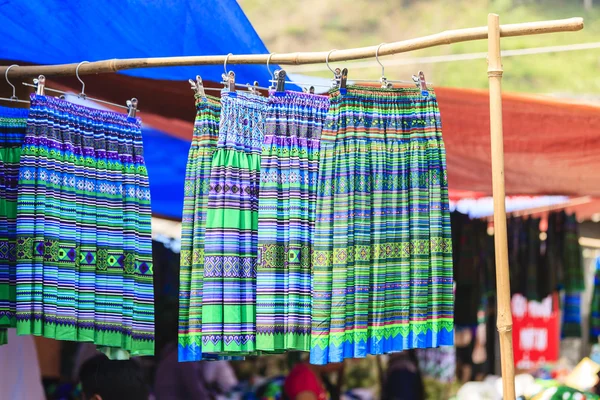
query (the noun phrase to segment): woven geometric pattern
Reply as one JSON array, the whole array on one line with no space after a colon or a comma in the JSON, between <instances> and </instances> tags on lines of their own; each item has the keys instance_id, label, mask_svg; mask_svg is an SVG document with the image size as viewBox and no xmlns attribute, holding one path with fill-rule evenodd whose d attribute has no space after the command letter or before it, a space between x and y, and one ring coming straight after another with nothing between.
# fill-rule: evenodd
<instances>
[{"instance_id":1,"label":"woven geometric pattern","mask_svg":"<svg viewBox=\"0 0 600 400\"><path fill-rule=\"evenodd\" d=\"M241 92L236 93L222 92L218 143L212 158L206 216L202 297L202 352L235 355L253 354L256 349L255 337L256 333L256 270L258 231L257 227L261 148L263 140L266 99L258 95Z\"/></svg>"},{"instance_id":2,"label":"woven geometric pattern","mask_svg":"<svg viewBox=\"0 0 600 400\"><path fill-rule=\"evenodd\" d=\"M219 118L221 109L219 98L207 97L196 97L196 115L191 146L189 152L186 170L182 227L180 273L179 312L179 346L178 355L179 361L197 361L207 358L202 352L202 297L205 259L204 254L204 243L206 223L206 207L208 202L210 171L212 157L218 141Z\"/></svg>"},{"instance_id":3,"label":"woven geometric pattern","mask_svg":"<svg viewBox=\"0 0 600 400\"><path fill-rule=\"evenodd\" d=\"M317 364L342 361L346 358L417 348L453 345L452 250L445 155L438 107L433 91L426 98L416 89L386 89L351 87L341 93L338 89L331 94L329 111L321 139L317 200L316 223L313 244L311 362Z\"/></svg>"},{"instance_id":4,"label":"woven geometric pattern","mask_svg":"<svg viewBox=\"0 0 600 400\"><path fill-rule=\"evenodd\" d=\"M310 347L311 262L312 238L314 231L317 181L319 168L319 143L330 100L325 96L294 92L274 93L270 94L266 115L265 136L262 147L260 189L258 220L258 238L259 260L257 268L256 320L257 324L257 350L276 352L291 350L309 351Z\"/></svg>"},{"instance_id":5,"label":"woven geometric pattern","mask_svg":"<svg viewBox=\"0 0 600 400\"><path fill-rule=\"evenodd\" d=\"M144 160L140 121L122 114L88 108L55 98L32 95L27 129L22 150L18 189L17 222L17 267L16 292L17 330L19 334L31 334L50 338L94 343L98 345L126 350L132 355L152 355L154 351L154 312L151 243L151 220L149 183Z\"/></svg>"},{"instance_id":6,"label":"woven geometric pattern","mask_svg":"<svg viewBox=\"0 0 600 400\"><path fill-rule=\"evenodd\" d=\"M18 177L21 148L26 129L28 109L15 109L0 106L0 345L5 343L7 339L7 334L4 327L16 327L16 291L16 226Z\"/></svg>"}]
</instances>

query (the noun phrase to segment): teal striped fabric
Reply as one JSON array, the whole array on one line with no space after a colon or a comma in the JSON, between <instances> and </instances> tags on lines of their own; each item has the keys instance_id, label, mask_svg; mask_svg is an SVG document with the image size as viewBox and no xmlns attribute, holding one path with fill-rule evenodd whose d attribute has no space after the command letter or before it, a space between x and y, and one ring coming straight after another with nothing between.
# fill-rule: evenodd
<instances>
[{"instance_id":1,"label":"teal striped fabric","mask_svg":"<svg viewBox=\"0 0 600 400\"><path fill-rule=\"evenodd\" d=\"M320 138L329 105L329 99L325 96L287 91L282 93L276 92L270 94L266 113L265 132L262 148L260 172L260 192L258 208L258 242L259 260L257 265L256 314L256 341L258 350L273 352L292 350L308 351L310 347L311 313L311 265L312 237L314 233Z\"/></svg>"},{"instance_id":2,"label":"teal striped fabric","mask_svg":"<svg viewBox=\"0 0 600 400\"><path fill-rule=\"evenodd\" d=\"M426 98L416 89L381 89L353 87L332 92L330 108L321 139L315 234L313 243L311 363L342 362L346 358L453 344L452 249L445 154L438 107L433 91Z\"/></svg>"},{"instance_id":3,"label":"teal striped fabric","mask_svg":"<svg viewBox=\"0 0 600 400\"><path fill-rule=\"evenodd\" d=\"M143 155L141 121L117 113L92 109L50 97L32 95L27 131L22 150L17 211L17 249L16 310L18 335L31 334L56 339L95 343L99 346L126 350L132 355L150 355L154 353L154 317L151 242L151 220L149 183Z\"/></svg>"},{"instance_id":4,"label":"teal striped fabric","mask_svg":"<svg viewBox=\"0 0 600 400\"><path fill-rule=\"evenodd\" d=\"M17 189L20 157L22 144L25 133L28 113L28 109L19 109L4 107L0 107L0 345L5 344L8 338L6 328L16 326L16 225L17 203Z\"/></svg>"}]
</instances>

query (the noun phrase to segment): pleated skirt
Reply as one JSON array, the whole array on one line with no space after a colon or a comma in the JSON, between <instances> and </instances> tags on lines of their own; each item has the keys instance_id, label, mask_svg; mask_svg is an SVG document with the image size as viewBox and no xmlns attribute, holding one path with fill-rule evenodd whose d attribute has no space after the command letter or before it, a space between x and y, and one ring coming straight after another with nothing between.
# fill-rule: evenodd
<instances>
[{"instance_id":1,"label":"pleated skirt","mask_svg":"<svg viewBox=\"0 0 600 400\"><path fill-rule=\"evenodd\" d=\"M212 159L207 211L205 239L204 277L202 296L202 351L208 353L226 353L230 355L243 355L256 353L256 270L258 238L258 197L260 173L260 163L265 121L266 98L249 93L234 93L224 92L221 101L222 105L218 143Z\"/></svg>"},{"instance_id":2,"label":"pleated skirt","mask_svg":"<svg viewBox=\"0 0 600 400\"><path fill-rule=\"evenodd\" d=\"M338 90L331 94L330 107L320 143L320 160L312 272L311 362L317 364L342 361L346 358L453 344L452 250L445 155L439 112L434 92L425 98L417 89L385 89L352 87L342 93Z\"/></svg>"},{"instance_id":3,"label":"pleated skirt","mask_svg":"<svg viewBox=\"0 0 600 400\"><path fill-rule=\"evenodd\" d=\"M181 246L179 308L179 340L178 355L179 361L197 361L203 359L202 348L202 301L204 270L204 245L211 166L213 154L216 149L219 136L219 121L221 106L219 98L207 97L196 99L196 115L192 140L186 170Z\"/></svg>"},{"instance_id":4,"label":"pleated skirt","mask_svg":"<svg viewBox=\"0 0 600 400\"><path fill-rule=\"evenodd\" d=\"M256 321L256 345L258 350L272 352L291 350L309 351L310 347L311 315L311 257L316 205L316 191L319 166L319 142L330 100L325 96L294 92L271 93L268 101L264 139L262 149L260 172L260 195L258 207L258 241L259 259L257 268Z\"/></svg>"},{"instance_id":5,"label":"pleated skirt","mask_svg":"<svg viewBox=\"0 0 600 400\"><path fill-rule=\"evenodd\" d=\"M144 160L140 121L121 114L88 108L50 97L32 95L27 129L22 150L17 203L17 271L16 290L17 332L56 339L95 343L99 346L126 350L132 355L150 355L154 353L154 314L152 277L150 192L147 172Z\"/></svg>"},{"instance_id":6,"label":"pleated skirt","mask_svg":"<svg viewBox=\"0 0 600 400\"><path fill-rule=\"evenodd\" d=\"M0 107L0 345L7 343L7 328L16 326L16 241L17 189L21 149L27 123L28 109L23 109Z\"/></svg>"}]
</instances>

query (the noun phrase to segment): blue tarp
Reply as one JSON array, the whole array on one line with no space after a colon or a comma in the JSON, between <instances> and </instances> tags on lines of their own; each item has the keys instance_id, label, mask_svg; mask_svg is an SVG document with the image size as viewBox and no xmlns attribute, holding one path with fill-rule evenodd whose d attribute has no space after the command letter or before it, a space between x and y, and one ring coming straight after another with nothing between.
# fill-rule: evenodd
<instances>
[{"instance_id":1,"label":"blue tarp","mask_svg":"<svg viewBox=\"0 0 600 400\"><path fill-rule=\"evenodd\" d=\"M202 55L268 53L262 41L235 0L29 0L0 0L0 59L16 60L40 64L76 63L84 60L91 61L116 58L136 58ZM175 67L129 70L122 73L142 78L186 80L200 74L204 79L220 82L223 65L197 67ZM265 65L240 65L234 67L238 82L246 83L257 80L265 87L270 77Z\"/></svg>"},{"instance_id":2,"label":"blue tarp","mask_svg":"<svg viewBox=\"0 0 600 400\"><path fill-rule=\"evenodd\" d=\"M268 53L267 49L235 0L41 0L35 1L5 0L0 3L0 59L29 62L37 64L58 64L118 58L138 58L170 56ZM179 219L182 213L184 181L189 142L171 136L167 133L144 126L145 156L150 178L153 214ZM221 81L222 65L215 66L158 68L129 70L121 72L134 77L156 79L186 80L200 74L204 80ZM239 83L258 81L263 86L267 86L270 74L264 65L232 65Z\"/></svg>"},{"instance_id":3,"label":"blue tarp","mask_svg":"<svg viewBox=\"0 0 600 400\"><path fill-rule=\"evenodd\" d=\"M179 219L182 215L184 187L187 157L190 146L189 142L169 135L157 130L144 126L143 130L144 152L150 182L152 210L155 215Z\"/></svg>"}]
</instances>

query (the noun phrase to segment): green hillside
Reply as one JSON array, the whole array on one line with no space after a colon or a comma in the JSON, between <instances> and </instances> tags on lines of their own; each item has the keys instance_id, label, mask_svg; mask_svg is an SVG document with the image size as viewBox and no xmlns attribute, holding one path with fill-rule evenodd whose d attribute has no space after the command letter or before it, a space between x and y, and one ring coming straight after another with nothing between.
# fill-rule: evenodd
<instances>
[{"instance_id":1,"label":"green hillside","mask_svg":"<svg viewBox=\"0 0 600 400\"><path fill-rule=\"evenodd\" d=\"M584 11L583 0L382 0L239 0L240 4L271 52L312 51L363 46L412 38L440 32L444 30L481 26L486 25L488 12L500 13L501 23L515 23L582 16L587 26L580 32L502 39L502 50L584 43L600 42L600 1L596 0L592 10ZM505 71L504 88L511 91L582 96L587 95L600 95L600 49L505 58L503 62ZM420 68L425 72L428 80L439 86L482 88L487 87L486 60L477 60L407 66L391 66L386 69L388 79L407 79ZM480 52L486 52L486 41L457 44L414 52L407 55L382 57L383 63L394 58L421 57ZM380 73L378 67L355 70L348 64L351 78L377 78ZM330 72L298 72L328 77Z\"/></svg>"}]
</instances>

